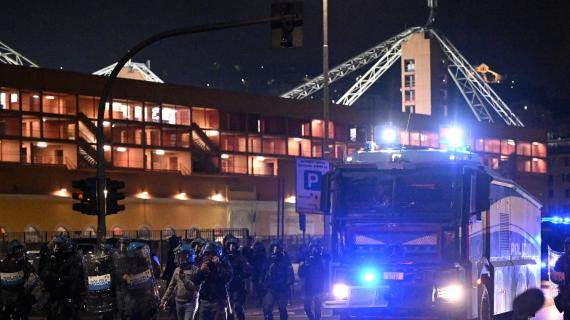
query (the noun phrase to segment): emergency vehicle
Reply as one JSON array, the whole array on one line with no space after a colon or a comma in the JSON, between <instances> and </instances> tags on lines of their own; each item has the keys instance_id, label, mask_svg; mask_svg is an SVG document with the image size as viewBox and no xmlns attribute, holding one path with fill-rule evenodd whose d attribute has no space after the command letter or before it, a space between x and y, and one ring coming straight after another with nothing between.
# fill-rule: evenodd
<instances>
[{"instance_id":1,"label":"emergency vehicle","mask_svg":"<svg viewBox=\"0 0 570 320\"><path fill-rule=\"evenodd\" d=\"M349 161L329 172L324 180L322 194L322 209L331 215L332 232L331 241L330 298L323 303L324 307L331 309L343 319L360 316L370 316L390 318L428 317L446 319L489 319L511 311L514 297L530 288L539 288L540 274L541 226L540 203L516 183L482 166L479 156L470 152L432 149L414 150L396 148L380 151L359 151Z\"/></svg>"}]
</instances>

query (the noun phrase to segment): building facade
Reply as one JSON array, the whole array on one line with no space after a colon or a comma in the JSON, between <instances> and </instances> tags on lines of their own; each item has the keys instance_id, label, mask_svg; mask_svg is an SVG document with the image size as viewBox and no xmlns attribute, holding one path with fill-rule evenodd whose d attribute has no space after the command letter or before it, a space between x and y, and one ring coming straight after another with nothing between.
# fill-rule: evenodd
<instances>
[{"instance_id":1,"label":"building facade","mask_svg":"<svg viewBox=\"0 0 570 320\"><path fill-rule=\"evenodd\" d=\"M277 197L285 198L286 234L299 234L298 217L295 211L295 157L322 158L323 136L322 105L318 103L177 85L118 79L115 83L105 114L105 154L109 178L126 181L126 211L107 217L107 228L119 235L124 230L187 230L193 228L248 228L252 234L268 235L277 233ZM56 70L0 65L0 206L0 232L28 232L32 234L50 231L92 232L96 225L96 218L71 211L71 181L95 175L95 120L99 96L105 81L104 77ZM466 133L466 143L484 158L484 164L514 178L539 198L543 197L546 174L546 134L536 130L475 124ZM342 161L364 145L373 135L373 125L385 123L387 118L373 119L349 108L333 105L329 130L333 163ZM389 119L400 127L400 144L412 147L445 147L440 138L446 129L446 119L428 115L402 113ZM308 215L307 233L322 234L322 216ZM279 183L284 184L283 193L278 193Z\"/></svg>"}]
</instances>

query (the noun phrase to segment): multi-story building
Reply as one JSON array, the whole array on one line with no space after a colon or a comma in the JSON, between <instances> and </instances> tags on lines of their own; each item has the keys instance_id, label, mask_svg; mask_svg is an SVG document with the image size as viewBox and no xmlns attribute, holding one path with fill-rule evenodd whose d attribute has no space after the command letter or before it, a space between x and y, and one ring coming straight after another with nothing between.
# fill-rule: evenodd
<instances>
[{"instance_id":1,"label":"multi-story building","mask_svg":"<svg viewBox=\"0 0 570 320\"><path fill-rule=\"evenodd\" d=\"M550 216L558 216L567 217L570 212L570 139L554 139L549 141L548 146L548 152L549 156L548 160L549 164L549 168L547 180L548 185L547 198L545 212Z\"/></svg>"},{"instance_id":2,"label":"multi-story building","mask_svg":"<svg viewBox=\"0 0 570 320\"><path fill-rule=\"evenodd\" d=\"M321 158L323 145L322 105L317 102L292 100L218 90L124 79L117 79L104 115L105 153L109 176L126 182L126 211L107 217L108 229L120 234L123 230L166 230L215 227L245 227L257 234L275 234L277 226L278 185L282 180L285 186L282 195L286 200L286 234L298 233L297 216L293 207L295 178L294 161L296 157ZM31 234L59 230L93 232L96 218L71 211L71 181L94 175L95 144L94 135L98 98L105 81L104 77L57 70L0 65L0 194L0 232L27 232ZM546 175L546 135L542 131L471 123L466 133L469 145L484 156L485 165L504 170L541 199ZM386 122L386 117L374 119L349 108L333 105L329 130L333 161L341 161L363 145L372 136L371 127ZM447 119L434 116L400 113L390 120L401 129L401 144L414 147L442 147L440 136L446 131ZM322 217L308 216L307 233L322 233Z\"/></svg>"}]
</instances>

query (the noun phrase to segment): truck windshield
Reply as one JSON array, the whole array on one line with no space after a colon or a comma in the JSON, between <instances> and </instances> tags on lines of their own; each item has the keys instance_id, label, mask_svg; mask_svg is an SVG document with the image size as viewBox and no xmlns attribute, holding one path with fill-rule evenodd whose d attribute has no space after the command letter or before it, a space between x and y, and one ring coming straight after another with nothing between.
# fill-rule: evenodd
<instances>
[{"instance_id":1,"label":"truck windshield","mask_svg":"<svg viewBox=\"0 0 570 320\"><path fill-rule=\"evenodd\" d=\"M342 204L347 212L380 213L403 216L428 215L448 215L451 211L453 192L453 181L450 174L443 174L427 170L421 171L398 172L397 174L378 171L364 171L343 172L341 181L340 192Z\"/></svg>"}]
</instances>

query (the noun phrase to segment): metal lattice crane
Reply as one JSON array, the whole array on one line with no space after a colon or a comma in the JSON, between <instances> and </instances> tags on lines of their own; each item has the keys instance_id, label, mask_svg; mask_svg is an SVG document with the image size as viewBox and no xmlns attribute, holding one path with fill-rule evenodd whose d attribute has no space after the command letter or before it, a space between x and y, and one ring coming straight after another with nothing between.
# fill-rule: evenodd
<instances>
[{"instance_id":1,"label":"metal lattice crane","mask_svg":"<svg viewBox=\"0 0 570 320\"><path fill-rule=\"evenodd\" d=\"M428 32L437 40L446 58L446 64L448 72L478 121L494 122L491 111L495 112L507 125L518 126L525 126L522 122L511 110L475 69L452 44L449 40L431 28L416 27L408 29L336 67L329 72L329 78L331 83L373 61L377 61L363 76L358 78L355 83L336 103L350 106L368 90L384 73L388 69L401 57L402 51L401 46L413 33ZM285 98L302 99L321 89L323 85L323 74L280 96ZM431 17L428 22L434 22Z\"/></svg>"},{"instance_id":2,"label":"metal lattice crane","mask_svg":"<svg viewBox=\"0 0 570 320\"><path fill-rule=\"evenodd\" d=\"M394 43L402 40L421 29L421 28L416 27L408 29L401 33L391 38L340 64L329 71L329 83L332 83L370 63L384 56L392 47ZM281 95L281 97L295 99L303 99L322 89L324 80L324 76L322 74L314 78Z\"/></svg>"},{"instance_id":3,"label":"metal lattice crane","mask_svg":"<svg viewBox=\"0 0 570 320\"><path fill-rule=\"evenodd\" d=\"M5 44L0 41L0 63L10 64L15 65L35 67L38 67L38 65Z\"/></svg>"}]
</instances>

